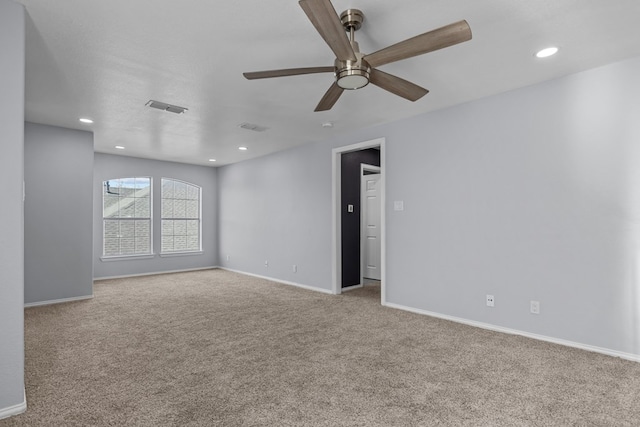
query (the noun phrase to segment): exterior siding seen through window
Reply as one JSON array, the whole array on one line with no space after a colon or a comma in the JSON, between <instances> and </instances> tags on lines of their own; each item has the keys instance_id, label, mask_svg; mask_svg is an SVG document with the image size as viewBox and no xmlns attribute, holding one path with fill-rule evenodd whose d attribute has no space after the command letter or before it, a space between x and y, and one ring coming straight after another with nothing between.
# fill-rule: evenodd
<instances>
[{"instance_id":1,"label":"exterior siding seen through window","mask_svg":"<svg viewBox=\"0 0 640 427\"><path fill-rule=\"evenodd\" d=\"M201 205L201 187L182 181L166 178L162 178L161 189L161 253L193 252L201 250L201 223L200 219Z\"/></svg>"},{"instance_id":2,"label":"exterior siding seen through window","mask_svg":"<svg viewBox=\"0 0 640 427\"><path fill-rule=\"evenodd\" d=\"M152 240L151 229L151 177L133 177L127 178L111 179L103 182L103 255L107 257L114 256L151 255L151 244Z\"/></svg>"}]
</instances>

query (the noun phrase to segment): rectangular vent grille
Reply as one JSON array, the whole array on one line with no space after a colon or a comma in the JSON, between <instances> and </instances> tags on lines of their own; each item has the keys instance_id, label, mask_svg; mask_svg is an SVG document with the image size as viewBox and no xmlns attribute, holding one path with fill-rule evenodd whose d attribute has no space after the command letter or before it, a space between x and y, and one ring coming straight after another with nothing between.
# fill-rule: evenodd
<instances>
[{"instance_id":1,"label":"rectangular vent grille","mask_svg":"<svg viewBox=\"0 0 640 427\"><path fill-rule=\"evenodd\" d=\"M149 107L170 112L172 113L181 114L188 110L187 108L177 106L154 100L149 100L145 105Z\"/></svg>"},{"instance_id":2,"label":"rectangular vent grille","mask_svg":"<svg viewBox=\"0 0 640 427\"><path fill-rule=\"evenodd\" d=\"M243 129L252 131L257 132L262 132L267 130L268 128L267 127L245 122L246 123L242 123L238 126Z\"/></svg>"}]
</instances>

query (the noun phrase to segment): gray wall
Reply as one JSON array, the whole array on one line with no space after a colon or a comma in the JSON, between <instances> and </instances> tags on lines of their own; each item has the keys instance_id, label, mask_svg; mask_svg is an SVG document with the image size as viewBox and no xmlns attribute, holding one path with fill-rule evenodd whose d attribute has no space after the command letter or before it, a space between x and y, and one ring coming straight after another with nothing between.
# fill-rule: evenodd
<instances>
[{"instance_id":1,"label":"gray wall","mask_svg":"<svg viewBox=\"0 0 640 427\"><path fill-rule=\"evenodd\" d=\"M93 207L93 255L94 277L99 278L182 270L213 267L217 265L217 172L214 168L97 153L96 152L94 164ZM102 221L102 184L104 180L134 176L149 176L153 178L153 231L154 235L153 246L154 257L150 259L130 259L115 261L102 261L101 257L103 252ZM160 257L160 194L160 182L162 177L176 179L202 186L202 239L203 253L182 256Z\"/></svg>"},{"instance_id":2,"label":"gray wall","mask_svg":"<svg viewBox=\"0 0 640 427\"><path fill-rule=\"evenodd\" d=\"M640 59L636 58L437 112L357 132L328 141L220 169L220 263L226 267L327 289L331 288L331 148L386 137L387 301L393 304L631 354L640 355L640 175ZM529 314L529 300L541 301L541 315ZM485 307L485 294L495 295L496 307ZM306 266L296 277L289 271L292 263ZM405 211L393 211L394 200L404 200ZM262 265L265 259L273 260L267 273Z\"/></svg>"},{"instance_id":3,"label":"gray wall","mask_svg":"<svg viewBox=\"0 0 640 427\"><path fill-rule=\"evenodd\" d=\"M219 263L228 268L330 290L331 216L331 160L327 146L314 144L218 169L219 189L219 246ZM297 265L297 272L293 272L293 264ZM265 261L269 261L269 267L264 266Z\"/></svg>"},{"instance_id":4,"label":"gray wall","mask_svg":"<svg viewBox=\"0 0 640 427\"><path fill-rule=\"evenodd\" d=\"M93 292L92 250L93 246L93 135L88 132L30 123L25 123L25 185L26 189L25 210L25 303L35 303L65 299L91 296Z\"/></svg>"},{"instance_id":5,"label":"gray wall","mask_svg":"<svg viewBox=\"0 0 640 427\"><path fill-rule=\"evenodd\" d=\"M24 404L24 342L23 327L24 323L23 304L24 277L23 196L24 99L25 47L25 14L23 6L6 0L0 0L0 92L2 100L0 104L0 144L2 151L0 158L0 182L2 186L2 200L0 212L0 222L3 226L0 235L0 415L9 415L18 410L18 405Z\"/></svg>"}]
</instances>

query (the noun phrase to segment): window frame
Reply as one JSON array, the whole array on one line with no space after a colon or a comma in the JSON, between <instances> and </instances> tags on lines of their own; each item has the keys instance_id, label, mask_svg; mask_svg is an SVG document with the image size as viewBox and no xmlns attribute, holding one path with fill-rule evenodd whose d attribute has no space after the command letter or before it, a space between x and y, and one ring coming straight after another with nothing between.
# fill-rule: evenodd
<instances>
[{"instance_id":1,"label":"window frame","mask_svg":"<svg viewBox=\"0 0 640 427\"><path fill-rule=\"evenodd\" d=\"M203 195L202 186L186 181L179 179L167 177L161 177L160 182L160 212L159 216L160 220L160 248L159 253L161 257L171 257L203 254L202 230L203 226L202 221L202 201ZM163 204L165 199L164 194L164 181L171 181L174 183L180 183L186 185L186 188L192 187L197 189L198 214L198 218L191 218L186 216L186 208L185 211L185 217L171 217L165 218L163 215ZM197 220L198 224L198 249L188 249L167 251L163 250L163 240L164 234L163 223L165 220L169 221L173 221L177 220L182 221L192 221ZM185 201L194 199L187 199L185 196ZM174 237L177 235L173 234L171 235ZM188 233L184 236L187 237ZM172 200L176 200L174 197Z\"/></svg>"},{"instance_id":2,"label":"window frame","mask_svg":"<svg viewBox=\"0 0 640 427\"><path fill-rule=\"evenodd\" d=\"M102 181L102 195L101 199L102 209L102 256L99 258L103 261L113 261L131 259L140 259L153 258L154 254L153 250L154 246L154 234L153 230L154 226L153 217L154 212L153 205L153 176L139 176L130 176L106 179ZM105 217L105 195L104 188L109 181L132 180L147 179L149 183L149 217L109 217ZM106 221L118 221L119 225L121 221L137 221L140 220L149 221L149 241L148 252L143 253L139 253L108 255L106 253ZM135 231L133 238L135 239ZM118 211L120 214L120 207ZM134 242L135 249L135 240Z\"/></svg>"}]
</instances>

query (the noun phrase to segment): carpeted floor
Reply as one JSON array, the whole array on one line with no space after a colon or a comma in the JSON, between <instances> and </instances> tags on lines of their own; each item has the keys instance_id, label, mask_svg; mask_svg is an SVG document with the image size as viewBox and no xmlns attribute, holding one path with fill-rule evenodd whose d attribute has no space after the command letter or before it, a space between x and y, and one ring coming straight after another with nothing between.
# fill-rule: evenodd
<instances>
[{"instance_id":1,"label":"carpeted floor","mask_svg":"<svg viewBox=\"0 0 640 427\"><path fill-rule=\"evenodd\" d=\"M26 390L29 410L23 415L0 421L2 426L377 426L640 426L640 364L507 334L501 334L379 306L379 286L370 286L335 297L220 270L202 271L96 282L94 300L26 309Z\"/></svg>"}]
</instances>

